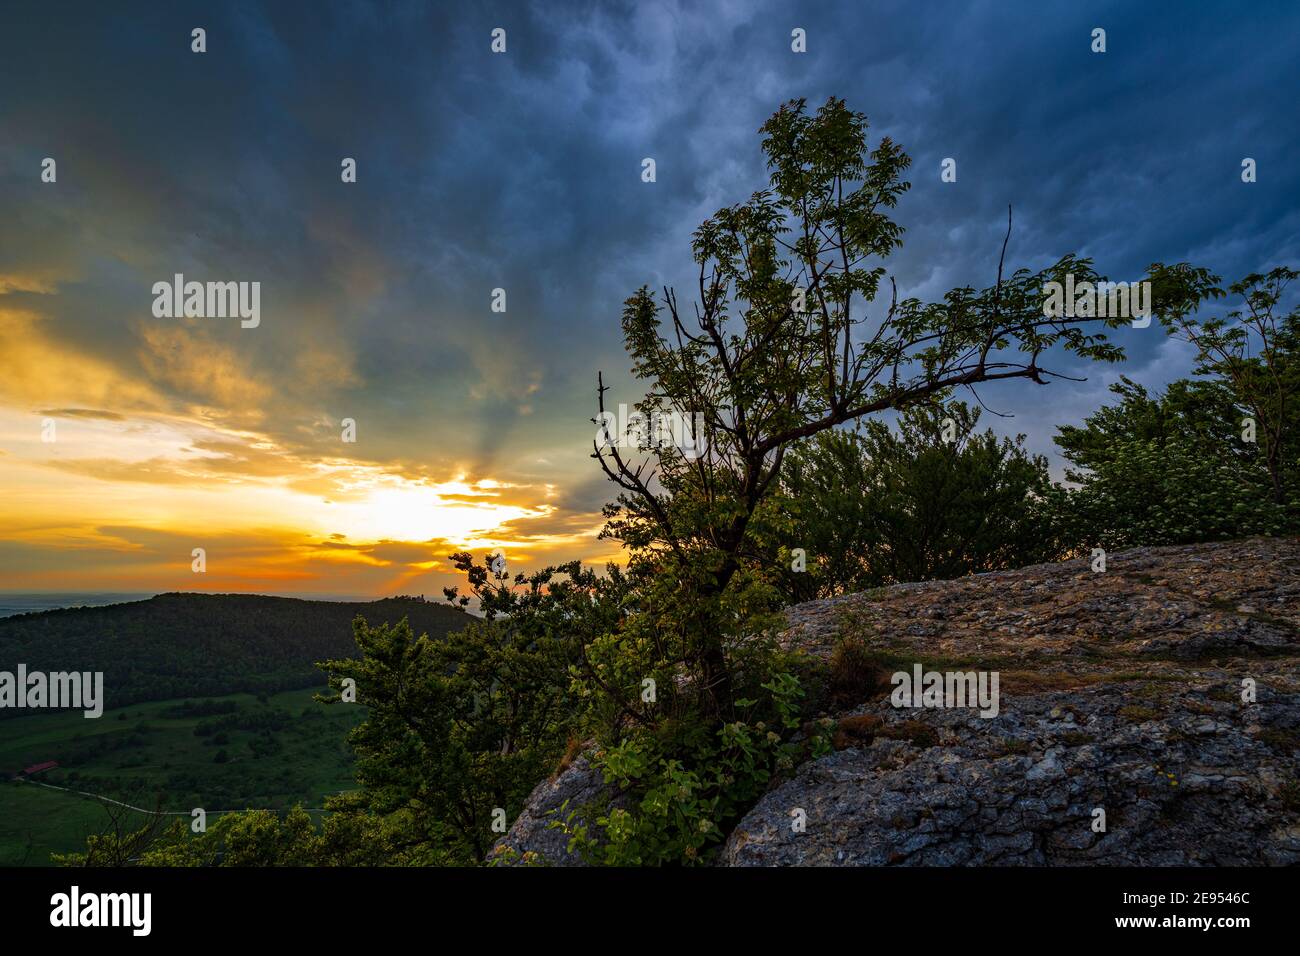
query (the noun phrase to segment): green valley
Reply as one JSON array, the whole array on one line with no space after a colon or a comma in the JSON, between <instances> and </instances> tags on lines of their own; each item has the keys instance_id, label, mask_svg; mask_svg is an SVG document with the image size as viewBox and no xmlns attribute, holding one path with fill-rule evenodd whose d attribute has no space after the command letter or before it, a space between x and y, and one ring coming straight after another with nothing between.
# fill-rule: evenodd
<instances>
[{"instance_id":1,"label":"green valley","mask_svg":"<svg viewBox=\"0 0 1300 956\"><path fill-rule=\"evenodd\" d=\"M109 710L99 720L87 720L78 713L50 713L4 722L0 750L0 866L49 864L50 854L83 849L88 835L102 831L113 822L103 797L146 810L159 809L188 818L192 808L203 807L210 817L218 811L250 808L287 809L295 805L320 809L326 796L353 788L352 759L345 742L348 732L365 717L360 705L326 704L314 700L315 689L301 689L259 697L249 694L153 702ZM20 768L55 760L60 765L26 780L9 779ZM117 807L124 825L142 826L145 814Z\"/></svg>"}]
</instances>

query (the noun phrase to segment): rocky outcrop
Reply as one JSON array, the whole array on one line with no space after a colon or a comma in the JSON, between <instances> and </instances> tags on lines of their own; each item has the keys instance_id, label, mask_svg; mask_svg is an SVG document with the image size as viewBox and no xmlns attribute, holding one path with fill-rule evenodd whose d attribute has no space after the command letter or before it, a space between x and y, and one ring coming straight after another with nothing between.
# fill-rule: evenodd
<instances>
[{"instance_id":1,"label":"rocky outcrop","mask_svg":"<svg viewBox=\"0 0 1300 956\"><path fill-rule=\"evenodd\" d=\"M1300 863L1300 542L1294 539L1253 539L1239 542L1135 550L1109 555L1103 572L1079 560L947 581L898 586L789 608L783 642L790 650L829 662L839 641L856 640L885 671L998 674L998 715L984 718L974 707L896 707L887 684L831 711L836 752L807 762L767 792L733 829L718 857L722 865L1244 865ZM550 863L571 864L563 836L545 825L566 798L571 809L605 793L599 775L581 758L539 788L501 845Z\"/></svg>"},{"instance_id":2,"label":"rocky outcrop","mask_svg":"<svg viewBox=\"0 0 1300 956\"><path fill-rule=\"evenodd\" d=\"M726 865L1196 865L1290 864L1300 862L1300 544L1290 538L1136 550L1111 555L1100 573L1079 561L886 590L791 608L787 645L824 658L843 636L855 636L901 670L1000 672L998 716L984 719L971 709L895 707L887 695L838 718L837 753L804 764L792 778L769 791L731 833L720 859Z\"/></svg>"},{"instance_id":3,"label":"rocky outcrop","mask_svg":"<svg viewBox=\"0 0 1300 956\"><path fill-rule=\"evenodd\" d=\"M613 794L604 784L602 774L590 764L585 755L576 757L551 778L540 783L530 795L522 812L508 831L495 844L489 861L513 865L579 866L584 864L577 855L567 851L568 837L552 824L565 818L570 810L578 813L599 801L608 802Z\"/></svg>"},{"instance_id":4,"label":"rocky outcrop","mask_svg":"<svg viewBox=\"0 0 1300 956\"><path fill-rule=\"evenodd\" d=\"M766 795L732 832L722 857L728 865L1015 865L1120 864L1124 865L1281 864L1300 862L1300 816L1295 812L1293 732L1273 741L1259 721L1263 711L1282 702L1266 692L1254 712L1234 713L1235 706L1196 689L1171 695L1156 708L1134 703L1123 687L1101 687L1075 693L1036 694L1018 698L1014 710L990 722L942 713L928 718L939 730L939 743L926 746L882 736L805 765L795 777ZM803 810L804 832L793 832L793 816ZM1105 832L1094 830L1094 821L1103 819Z\"/></svg>"}]
</instances>

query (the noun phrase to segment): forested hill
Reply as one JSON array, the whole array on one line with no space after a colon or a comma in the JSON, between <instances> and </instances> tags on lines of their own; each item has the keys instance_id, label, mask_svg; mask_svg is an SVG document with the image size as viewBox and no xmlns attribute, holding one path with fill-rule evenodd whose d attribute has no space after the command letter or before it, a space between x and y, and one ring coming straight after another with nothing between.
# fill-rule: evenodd
<instances>
[{"instance_id":1,"label":"forested hill","mask_svg":"<svg viewBox=\"0 0 1300 956\"><path fill-rule=\"evenodd\" d=\"M313 666L315 661L356 655L351 623L359 614L372 624L408 618L415 633L441 636L463 627L471 618L459 609L414 598L394 598L362 603L303 600L259 595L167 593L142 601L98 607L54 610L0 619L0 671L13 671L20 662L31 671L103 671L107 708L143 701L240 692L268 692L324 684L324 674ZM32 711L3 708L0 718L19 716Z\"/></svg>"}]
</instances>

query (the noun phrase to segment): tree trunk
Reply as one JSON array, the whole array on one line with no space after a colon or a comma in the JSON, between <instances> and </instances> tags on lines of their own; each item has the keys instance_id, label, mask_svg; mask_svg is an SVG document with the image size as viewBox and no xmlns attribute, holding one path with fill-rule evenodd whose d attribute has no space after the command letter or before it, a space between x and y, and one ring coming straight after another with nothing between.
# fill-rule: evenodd
<instances>
[{"instance_id":1,"label":"tree trunk","mask_svg":"<svg viewBox=\"0 0 1300 956\"><path fill-rule=\"evenodd\" d=\"M1267 465L1272 486L1272 499L1275 504L1281 505L1285 504L1285 493L1281 475L1280 458L1280 441L1274 439L1269 441L1269 447L1267 455Z\"/></svg>"},{"instance_id":2,"label":"tree trunk","mask_svg":"<svg viewBox=\"0 0 1300 956\"><path fill-rule=\"evenodd\" d=\"M723 622L712 613L738 567L734 554L728 554L712 585L706 588L700 595L703 612L696 625L702 641L701 666L706 695L716 715L723 716L729 711L733 696L730 670L722 644Z\"/></svg>"}]
</instances>

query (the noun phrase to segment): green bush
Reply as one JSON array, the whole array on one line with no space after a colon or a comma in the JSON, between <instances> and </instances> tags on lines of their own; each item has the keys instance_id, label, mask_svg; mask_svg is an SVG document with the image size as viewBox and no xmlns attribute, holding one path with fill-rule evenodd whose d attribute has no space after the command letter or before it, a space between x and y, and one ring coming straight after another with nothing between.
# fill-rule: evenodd
<instances>
[{"instance_id":1,"label":"green bush","mask_svg":"<svg viewBox=\"0 0 1300 956\"><path fill-rule=\"evenodd\" d=\"M876 420L862 423L856 431L827 431L797 444L787 459L780 488L782 509L790 518L780 537L805 550L804 568L796 567L783 552L781 588L792 602L858 591L892 583L952 578L967 574L1001 570L1056 559L1062 551L1056 519L1048 507L1050 483L1046 458L1025 453L1023 437L998 439L991 430L976 432L981 412L959 401L904 409L894 429Z\"/></svg>"},{"instance_id":2,"label":"green bush","mask_svg":"<svg viewBox=\"0 0 1300 956\"><path fill-rule=\"evenodd\" d=\"M1062 426L1056 441L1075 468L1066 474L1077 488L1057 488L1049 499L1078 549L1169 545L1298 531L1297 488L1292 480L1285 481L1283 502L1273 500L1269 470L1258 446L1241 440L1241 413L1230 390L1222 381L1175 381L1163 394L1152 395L1131 380L1123 379L1111 389L1121 400L1090 415L1081 426Z\"/></svg>"},{"instance_id":3,"label":"green bush","mask_svg":"<svg viewBox=\"0 0 1300 956\"><path fill-rule=\"evenodd\" d=\"M569 835L568 849L596 865L631 866L706 863L732 825L770 785L775 775L791 771L803 757L829 752L829 742L822 730L803 742L793 739L800 726L799 701L804 692L791 674L779 674L761 686L766 695L767 720L754 717L727 722L711 733L698 726L687 732L671 725L653 733L642 733L596 753L594 763L602 772L605 782L621 794L618 804L569 810L566 803L551 826ZM741 698L735 703L742 712L758 709L759 700Z\"/></svg>"}]
</instances>

